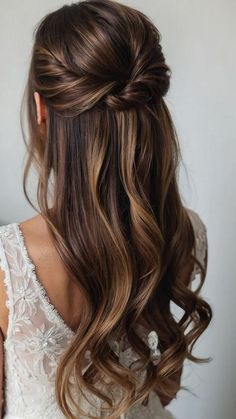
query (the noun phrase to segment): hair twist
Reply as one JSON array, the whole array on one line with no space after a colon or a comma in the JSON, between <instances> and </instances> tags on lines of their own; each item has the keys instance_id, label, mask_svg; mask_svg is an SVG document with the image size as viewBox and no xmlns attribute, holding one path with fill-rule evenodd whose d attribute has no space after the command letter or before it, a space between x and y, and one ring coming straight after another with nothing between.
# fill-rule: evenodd
<instances>
[{"instance_id":1,"label":"hair twist","mask_svg":"<svg viewBox=\"0 0 236 419\"><path fill-rule=\"evenodd\" d=\"M37 70L37 79L33 80L34 86L41 94L45 100L46 104L57 112L66 116L76 116L94 107L104 109L104 105L114 110L125 110L144 105L152 101L157 102L168 92L171 71L165 60L160 43L160 35L156 27L149 21L144 20L140 22L142 31L139 35L134 35L141 39L135 43L132 31L123 34L119 39L120 45L114 44L110 45L109 55L102 55L106 48L103 43L104 35L104 28L97 23L94 34L88 39L82 36L82 31L73 33L73 29L76 25L71 25L71 36L76 37L76 50L73 55L78 58L72 59L68 52L68 47L63 49L56 43L60 42L55 39L49 39L46 44L39 30L36 35L36 41L33 52L35 59L35 66ZM130 52L125 58L119 56L119 51L125 48ZM69 46L70 39L68 33L63 42ZM84 48L88 48L89 54L85 56L83 52ZM55 25L53 13L50 18ZM91 49L92 42L97 46ZM99 12L103 16L102 7ZM74 53L72 47L70 54Z\"/></svg>"},{"instance_id":2,"label":"hair twist","mask_svg":"<svg viewBox=\"0 0 236 419\"><path fill-rule=\"evenodd\" d=\"M105 98L105 102L107 105L115 110L127 110L133 107L141 106L153 101L155 102L162 98L167 92L169 88L171 72L170 67L166 64L161 45L158 42L159 39L156 32L153 40L152 41L152 50L151 48L147 51L139 56L138 59L133 58L134 66L130 77L124 78L118 81L114 90ZM135 58L135 51L132 52Z\"/></svg>"},{"instance_id":3,"label":"hair twist","mask_svg":"<svg viewBox=\"0 0 236 419\"><path fill-rule=\"evenodd\" d=\"M137 107L145 105L150 102L156 101L165 95L168 89L169 85L169 80L168 76L164 74L165 68L162 68L163 76L159 76L158 73L152 72L140 76L134 80L122 81L117 83L116 90L106 96L105 103L108 107L118 111L122 111L127 110L133 107ZM167 67L166 65L163 66Z\"/></svg>"}]
</instances>

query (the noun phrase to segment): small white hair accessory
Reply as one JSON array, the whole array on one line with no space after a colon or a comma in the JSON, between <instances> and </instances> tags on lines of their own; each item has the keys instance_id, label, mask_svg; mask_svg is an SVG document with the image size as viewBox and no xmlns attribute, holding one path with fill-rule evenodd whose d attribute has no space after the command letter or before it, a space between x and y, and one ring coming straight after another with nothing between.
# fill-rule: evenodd
<instances>
[{"instance_id":1,"label":"small white hair accessory","mask_svg":"<svg viewBox=\"0 0 236 419\"><path fill-rule=\"evenodd\" d=\"M155 365L158 363L160 356L160 351L158 348L158 336L155 330L152 330L148 335L148 344L150 351L151 358L154 365Z\"/></svg>"}]
</instances>

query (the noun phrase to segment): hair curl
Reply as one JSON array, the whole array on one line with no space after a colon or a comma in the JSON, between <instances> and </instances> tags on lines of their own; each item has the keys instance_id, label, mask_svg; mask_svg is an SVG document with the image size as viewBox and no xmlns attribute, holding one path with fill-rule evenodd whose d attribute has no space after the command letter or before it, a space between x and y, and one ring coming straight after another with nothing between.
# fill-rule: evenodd
<instances>
[{"instance_id":1,"label":"hair curl","mask_svg":"<svg viewBox=\"0 0 236 419\"><path fill-rule=\"evenodd\" d=\"M72 279L76 281L84 297L80 323L74 339L62 358L56 375L56 397L62 412L69 418L76 418L67 400L76 406L77 414L85 414L73 399L70 389L70 377L73 376L79 392L94 394L104 401L104 409L111 418L116 418L138 400L144 403L153 388L162 400L173 398L181 387L175 376L180 373L185 358L196 362L206 362L210 360L195 357L192 353L193 345L209 324L212 314L210 306L199 294L206 275L206 266L201 266L193 251L196 247L194 232L187 210L182 203L177 184L177 170L180 158L180 151L174 126L164 98L169 88L171 71L165 61L160 43L160 33L148 17L139 11L111 0L89 0L64 6L46 15L37 27L27 85L27 110L29 131L28 156L24 176L24 193L33 207L26 190L26 183L32 162L36 163L39 175L37 197L41 213L47 222L57 249ZM122 366L109 344L110 337L126 335L132 348L138 353L146 378L142 385L138 384L133 371ZM151 362L149 351L136 332L136 326L141 320L158 332L161 358L157 366ZM38 91L46 104L47 118L43 127L37 125L33 91ZM189 287L190 275L195 262L201 267L201 284L194 292ZM111 384L117 384L122 390L122 400L117 406L111 398ZM171 302L182 308L184 314L178 321L171 312ZM88 347L91 351L92 363L84 374L82 368ZM189 281L182 280L187 270Z\"/></svg>"}]
</instances>

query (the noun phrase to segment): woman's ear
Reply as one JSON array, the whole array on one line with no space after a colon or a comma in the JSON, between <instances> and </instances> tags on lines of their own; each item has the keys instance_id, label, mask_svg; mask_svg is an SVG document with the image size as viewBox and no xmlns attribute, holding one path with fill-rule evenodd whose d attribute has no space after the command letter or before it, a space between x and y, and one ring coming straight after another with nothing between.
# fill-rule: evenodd
<instances>
[{"instance_id":1,"label":"woman's ear","mask_svg":"<svg viewBox=\"0 0 236 419\"><path fill-rule=\"evenodd\" d=\"M40 126L41 122L42 122L46 120L47 116L47 111L46 106L43 101L38 92L34 92L34 96L36 107L37 118L37 122Z\"/></svg>"}]
</instances>

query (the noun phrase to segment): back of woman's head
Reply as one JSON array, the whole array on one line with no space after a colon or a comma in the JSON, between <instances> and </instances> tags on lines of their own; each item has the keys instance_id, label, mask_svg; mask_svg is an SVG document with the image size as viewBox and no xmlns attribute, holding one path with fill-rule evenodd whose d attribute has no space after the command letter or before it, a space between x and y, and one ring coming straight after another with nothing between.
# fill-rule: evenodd
<instances>
[{"instance_id":1,"label":"back of woman's head","mask_svg":"<svg viewBox=\"0 0 236 419\"><path fill-rule=\"evenodd\" d=\"M56 392L59 405L66 416L73 417L68 404L70 375L74 375L80 392L92 392L102 399L111 418L116 418L137 400L144 401L154 386L161 398L174 396L181 386L173 377L181 368L185 358L198 362L203 361L192 355L193 344L209 324L211 313L209 305L182 280L182 273L194 262L195 237L188 213L181 201L176 178L180 152L174 127L164 97L169 88L171 71L165 61L160 43L160 34L149 18L137 10L110 0L89 0L65 6L47 15L37 26L27 87L27 103L30 140L28 146L29 156L25 170L24 187L27 198L26 181L31 163L36 162L39 174L38 195L39 207L47 222L59 252L71 277L76 280L84 296L80 323L74 339L62 359L57 371ZM140 363L147 376L141 384L137 381L135 372L121 364L109 341L124 334L140 358ZM161 356L158 365L152 364L148 348L135 331L141 318L158 333ZM43 98L47 111L47 119L38 127L34 99L35 90ZM122 399L118 405L112 402L111 383L122 389ZM86 373L81 373L85 352L91 350L91 364ZM171 312L171 301L183 310L183 316L177 320ZM204 282L206 267L201 266L202 271L200 288ZM192 330L184 333L191 322ZM110 384L105 385L107 378Z\"/></svg>"}]
</instances>

